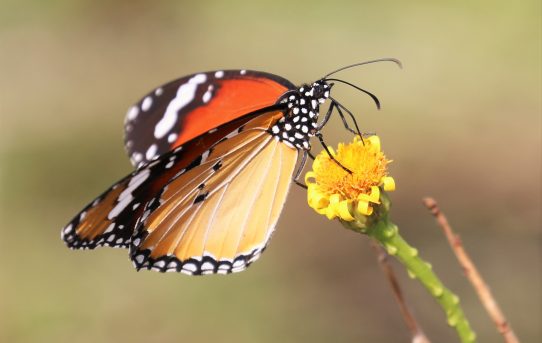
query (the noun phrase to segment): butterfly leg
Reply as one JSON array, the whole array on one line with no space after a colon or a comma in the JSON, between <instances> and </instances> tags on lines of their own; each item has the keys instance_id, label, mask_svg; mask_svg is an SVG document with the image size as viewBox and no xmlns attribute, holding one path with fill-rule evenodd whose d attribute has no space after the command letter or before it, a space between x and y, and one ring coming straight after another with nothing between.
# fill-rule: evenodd
<instances>
[{"instance_id":1,"label":"butterfly leg","mask_svg":"<svg viewBox=\"0 0 542 343\"><path fill-rule=\"evenodd\" d=\"M314 136L318 137L319 140L322 145L330 158L332 160L344 170L350 174L352 174L352 171L344 166L338 161L334 158L325 142L324 143L323 137L321 133L318 133Z\"/></svg>"},{"instance_id":2,"label":"butterfly leg","mask_svg":"<svg viewBox=\"0 0 542 343\"><path fill-rule=\"evenodd\" d=\"M334 102L341 118L346 129L355 134L359 134L361 138L362 135L356 120L355 117L351 111L349 110L343 105L337 101L333 98L330 97L330 98L333 104ZM342 111L342 110L346 111L349 115L351 119L352 119L356 130L355 131L350 128Z\"/></svg>"},{"instance_id":3,"label":"butterfly leg","mask_svg":"<svg viewBox=\"0 0 542 343\"><path fill-rule=\"evenodd\" d=\"M332 102L331 103L327 112L324 116L322 121L318 124L317 129L319 131L326 125L329 120L336 105Z\"/></svg>"},{"instance_id":4,"label":"butterfly leg","mask_svg":"<svg viewBox=\"0 0 542 343\"><path fill-rule=\"evenodd\" d=\"M334 109L336 109L338 112L344 126L348 131L354 134L358 134L357 132L352 129L351 129L344 116L344 115L338 105L332 101L330 106L321 123L318 125L317 130L319 131L326 125L330 118Z\"/></svg>"},{"instance_id":5,"label":"butterfly leg","mask_svg":"<svg viewBox=\"0 0 542 343\"><path fill-rule=\"evenodd\" d=\"M359 135L360 134L358 130L358 132L357 132L351 128L350 127L341 109L337 106L337 110L342 121L344 126L347 130L355 135ZM357 128L357 124L356 122L356 126ZM357 129L359 130L359 128Z\"/></svg>"},{"instance_id":6,"label":"butterfly leg","mask_svg":"<svg viewBox=\"0 0 542 343\"><path fill-rule=\"evenodd\" d=\"M376 132L366 132L362 133L358 131L359 132L357 132L353 130L349 127L345 117L340 108L337 105L337 111L338 111L341 118L346 129L355 134L360 136L361 139L364 144L364 138L368 138L368 137L376 135ZM356 125L356 127L359 131L359 128L357 128L357 124ZM355 120L354 119L354 123L356 123Z\"/></svg>"},{"instance_id":7,"label":"butterfly leg","mask_svg":"<svg viewBox=\"0 0 542 343\"><path fill-rule=\"evenodd\" d=\"M304 150L303 153L299 166L295 174L292 178L292 181L299 186L305 189L309 188L304 184L303 183L298 181L299 178L305 166L307 160L307 156L312 156L310 157L314 159L312 155L306 150Z\"/></svg>"}]
</instances>

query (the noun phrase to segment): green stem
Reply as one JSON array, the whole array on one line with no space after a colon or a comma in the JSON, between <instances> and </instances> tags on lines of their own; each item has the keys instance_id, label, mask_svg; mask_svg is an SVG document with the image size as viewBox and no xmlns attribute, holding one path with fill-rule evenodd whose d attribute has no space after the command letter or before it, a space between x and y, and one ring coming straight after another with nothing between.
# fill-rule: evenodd
<instances>
[{"instance_id":1,"label":"green stem","mask_svg":"<svg viewBox=\"0 0 542 343\"><path fill-rule=\"evenodd\" d=\"M476 342L476 335L472 330L461 308L458 297L448 289L444 285L432 270L431 265L420 258L417 249L412 247L400 236L397 226L384 217L369 228L362 231L378 241L387 251L391 255L396 257L407 269L411 277L418 279L442 307L446 314L448 320L448 324L455 329L462 343L472 343Z\"/></svg>"}]
</instances>

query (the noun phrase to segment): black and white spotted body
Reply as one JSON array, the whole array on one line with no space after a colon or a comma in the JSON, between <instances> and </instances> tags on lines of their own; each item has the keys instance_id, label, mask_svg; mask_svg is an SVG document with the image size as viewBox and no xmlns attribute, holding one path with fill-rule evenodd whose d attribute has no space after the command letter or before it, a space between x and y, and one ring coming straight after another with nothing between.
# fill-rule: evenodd
<instances>
[{"instance_id":1,"label":"black and white spotted body","mask_svg":"<svg viewBox=\"0 0 542 343\"><path fill-rule=\"evenodd\" d=\"M296 149L309 151L311 149L310 138L314 136L318 133L318 126L319 106L324 103L329 98L331 86L323 80L319 80L310 85L304 84L296 90L287 93L279 102L287 104L287 114L282 118L270 129L270 133L278 140L283 142L289 146Z\"/></svg>"}]
</instances>

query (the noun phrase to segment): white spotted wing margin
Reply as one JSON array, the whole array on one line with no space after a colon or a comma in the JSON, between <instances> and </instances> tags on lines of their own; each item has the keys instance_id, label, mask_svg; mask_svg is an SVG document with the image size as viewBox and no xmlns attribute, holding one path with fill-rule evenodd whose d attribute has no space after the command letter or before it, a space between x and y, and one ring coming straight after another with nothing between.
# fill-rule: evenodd
<instances>
[{"instance_id":1,"label":"white spotted wing margin","mask_svg":"<svg viewBox=\"0 0 542 343\"><path fill-rule=\"evenodd\" d=\"M256 118L247 124L248 129L219 142L206 155L206 160L199 165L172 178L153 201L148 202L134 233L130 250L131 258L136 269L146 269L164 272L179 272L191 275L224 274L242 271L259 257L268 243L286 199L299 152L272 137L267 130L276 121L273 113ZM256 126L253 122L263 122Z\"/></svg>"}]
</instances>

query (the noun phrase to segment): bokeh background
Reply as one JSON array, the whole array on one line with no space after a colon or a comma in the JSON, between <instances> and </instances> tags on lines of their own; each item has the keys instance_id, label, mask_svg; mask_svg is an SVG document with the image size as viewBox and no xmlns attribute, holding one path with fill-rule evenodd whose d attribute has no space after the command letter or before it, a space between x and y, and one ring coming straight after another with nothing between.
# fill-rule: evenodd
<instances>
[{"instance_id":1,"label":"bokeh background","mask_svg":"<svg viewBox=\"0 0 542 343\"><path fill-rule=\"evenodd\" d=\"M126 109L149 89L178 76L205 70L239 68L262 70L282 75L296 83L311 81L331 70L350 63L388 56L400 58L406 67L402 70L384 63L351 70L339 75L378 94L384 106L378 113L369 98L345 87L336 87L333 93L356 113L364 131L380 133L387 156L393 159L392 172L399 187L393 195L393 218L407 238L434 267L446 284L458 294L481 342L500 342L500 338L459 268L443 236L420 200L425 195L435 196L457 230L523 342L541 342L542 305L541 292L541 1L474 1L470 2L314 1L144 1L0 0L0 217L0 342L409 342L409 335L367 240L312 212L306 205L304 191L294 186L270 248L248 271L226 277L192 278L180 275L134 272L124 250L69 251L59 239L60 228L93 197L131 170L122 145L122 125ZM435 343L458 341L434 300L396 264L407 299L426 333ZM350 138L336 118L326 127L325 134L331 144Z\"/></svg>"}]
</instances>

